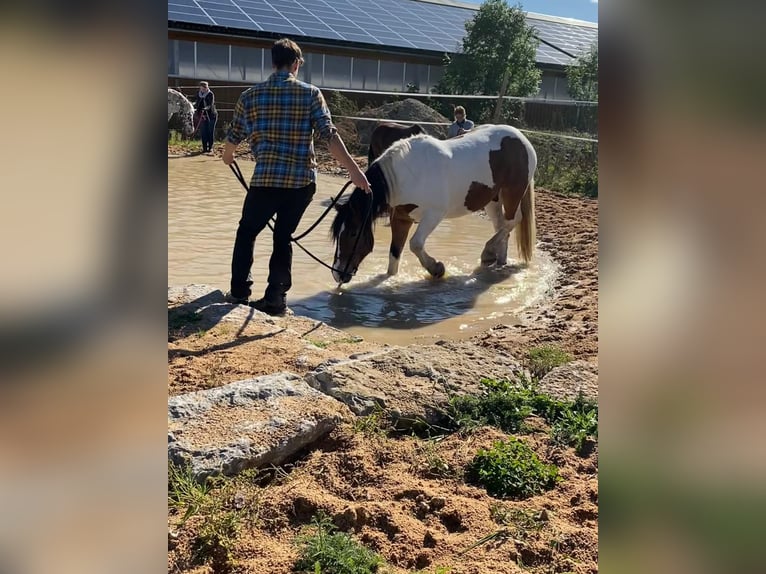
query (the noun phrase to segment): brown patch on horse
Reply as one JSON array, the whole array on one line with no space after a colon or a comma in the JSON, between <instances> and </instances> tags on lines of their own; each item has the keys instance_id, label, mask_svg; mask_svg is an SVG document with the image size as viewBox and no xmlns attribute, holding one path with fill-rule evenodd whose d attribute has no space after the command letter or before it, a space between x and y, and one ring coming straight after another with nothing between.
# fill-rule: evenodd
<instances>
[{"instance_id":1,"label":"brown patch on horse","mask_svg":"<svg viewBox=\"0 0 766 574\"><path fill-rule=\"evenodd\" d=\"M499 150L489 150L489 162L495 186L500 192L500 197L503 203L505 220L512 220L527 189L529 181L528 166L528 156L526 148L519 139L507 136L502 139Z\"/></svg>"},{"instance_id":2,"label":"brown patch on horse","mask_svg":"<svg viewBox=\"0 0 766 574\"><path fill-rule=\"evenodd\" d=\"M464 203L467 209L473 212L483 209L490 201L497 198L497 191L485 184L475 181L473 181L469 187Z\"/></svg>"},{"instance_id":3,"label":"brown patch on horse","mask_svg":"<svg viewBox=\"0 0 766 574\"><path fill-rule=\"evenodd\" d=\"M394 207L391 213L391 227L392 237L390 250L390 254L397 259L400 257L402 251L411 227L414 221L409 214L419 206L412 204L405 204Z\"/></svg>"}]
</instances>

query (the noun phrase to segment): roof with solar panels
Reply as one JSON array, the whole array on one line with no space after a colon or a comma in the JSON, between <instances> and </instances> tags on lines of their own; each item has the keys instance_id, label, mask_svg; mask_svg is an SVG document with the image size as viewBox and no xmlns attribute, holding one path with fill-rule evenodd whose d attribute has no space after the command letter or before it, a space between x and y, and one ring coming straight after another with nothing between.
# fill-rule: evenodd
<instances>
[{"instance_id":1,"label":"roof with solar panels","mask_svg":"<svg viewBox=\"0 0 766 574\"><path fill-rule=\"evenodd\" d=\"M308 41L331 41L336 44L369 49L396 48L414 52L443 53L457 53L465 32L464 23L474 16L479 6L446 0L168 0L168 28L263 38L291 37L297 40L303 37ZM573 58L587 52L598 36L598 24L578 20L528 13L527 21L535 30L540 42L537 52L537 63L564 67L572 63Z\"/></svg>"}]
</instances>

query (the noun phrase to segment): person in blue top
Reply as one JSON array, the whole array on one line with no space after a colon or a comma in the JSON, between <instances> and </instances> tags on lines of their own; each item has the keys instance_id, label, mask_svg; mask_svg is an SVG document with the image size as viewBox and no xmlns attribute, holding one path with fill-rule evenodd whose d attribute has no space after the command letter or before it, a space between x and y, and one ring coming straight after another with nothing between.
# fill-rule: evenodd
<instances>
[{"instance_id":1,"label":"person in blue top","mask_svg":"<svg viewBox=\"0 0 766 574\"><path fill-rule=\"evenodd\" d=\"M448 130L447 138L453 138L469 131L474 128L474 122L466 118L465 108L462 106L457 106L454 110L455 121L450 126Z\"/></svg>"}]
</instances>

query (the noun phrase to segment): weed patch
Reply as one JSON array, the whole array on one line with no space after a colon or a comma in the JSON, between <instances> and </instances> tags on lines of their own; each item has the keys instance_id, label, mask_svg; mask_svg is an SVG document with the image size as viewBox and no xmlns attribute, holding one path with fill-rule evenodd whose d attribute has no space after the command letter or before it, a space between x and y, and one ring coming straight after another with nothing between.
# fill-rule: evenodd
<instances>
[{"instance_id":1,"label":"weed patch","mask_svg":"<svg viewBox=\"0 0 766 574\"><path fill-rule=\"evenodd\" d=\"M241 518L238 511L226 511L208 518L201 528L195 540L195 558L201 562L211 562L215 572L229 572L233 566L233 552L241 526Z\"/></svg>"},{"instance_id":2,"label":"weed patch","mask_svg":"<svg viewBox=\"0 0 766 574\"><path fill-rule=\"evenodd\" d=\"M449 412L454 429L469 429L480 426L491 425L510 433L526 432L525 419L531 415L539 416L552 426L551 434L554 442L574 447L579 454L583 454L589 444L597 440L598 432L598 407L596 403L587 400L580 396L574 401L561 401L537 391L536 385L527 381L515 385L508 381L498 381L482 379L483 392L479 395L453 397L450 403Z\"/></svg>"},{"instance_id":3,"label":"weed patch","mask_svg":"<svg viewBox=\"0 0 766 574\"><path fill-rule=\"evenodd\" d=\"M467 469L467 477L470 481L482 485L490 495L499 498L523 499L552 489L560 479L556 466L543 464L529 446L520 440L512 438L507 441L498 441L489 449L480 449Z\"/></svg>"},{"instance_id":4,"label":"weed patch","mask_svg":"<svg viewBox=\"0 0 766 574\"><path fill-rule=\"evenodd\" d=\"M299 539L300 549L300 556L294 567L297 571L309 574L369 574L378 572L378 568L385 562L381 557L357 542L345 533L336 532L331 520L325 514L319 514L313 518L313 533L303 536Z\"/></svg>"},{"instance_id":5,"label":"weed patch","mask_svg":"<svg viewBox=\"0 0 766 574\"><path fill-rule=\"evenodd\" d=\"M416 452L417 460L415 466L417 471L426 478L449 478L456 476L456 470L449 465L439 452L437 444L434 440L426 440L416 446Z\"/></svg>"},{"instance_id":6,"label":"weed patch","mask_svg":"<svg viewBox=\"0 0 766 574\"><path fill-rule=\"evenodd\" d=\"M538 378L542 378L546 374L554 368L569 362L573 360L572 355L554 345L542 345L529 350L527 357L528 366L533 375Z\"/></svg>"},{"instance_id":7,"label":"weed patch","mask_svg":"<svg viewBox=\"0 0 766 574\"><path fill-rule=\"evenodd\" d=\"M554 441L574 447L578 454L584 454L591 443L596 441L598 437L598 415L597 406L584 402L579 396L571 408L564 410L559 419L553 424L552 433Z\"/></svg>"},{"instance_id":8,"label":"weed patch","mask_svg":"<svg viewBox=\"0 0 766 574\"><path fill-rule=\"evenodd\" d=\"M380 406L376 405L372 413L366 416L359 417L354 420L353 425L354 431L362 434L368 437L376 436L381 437L386 435L389 427L389 422L386 414Z\"/></svg>"},{"instance_id":9,"label":"weed patch","mask_svg":"<svg viewBox=\"0 0 766 574\"><path fill-rule=\"evenodd\" d=\"M180 510L186 509L182 521L184 522L190 517L199 512L209 501L210 488L207 482L200 483L196 480L190 467L187 466L181 467L168 463L168 505L173 508Z\"/></svg>"}]
</instances>

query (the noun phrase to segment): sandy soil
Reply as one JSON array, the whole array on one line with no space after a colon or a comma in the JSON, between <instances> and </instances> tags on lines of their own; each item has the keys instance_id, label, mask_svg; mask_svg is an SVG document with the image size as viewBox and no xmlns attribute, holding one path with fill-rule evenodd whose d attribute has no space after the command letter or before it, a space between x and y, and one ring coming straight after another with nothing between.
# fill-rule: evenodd
<instances>
[{"instance_id":1,"label":"sandy soil","mask_svg":"<svg viewBox=\"0 0 766 574\"><path fill-rule=\"evenodd\" d=\"M524 501L500 501L488 496L482 488L465 483L459 474L477 450L507 437L497 429L483 428L467 436L451 435L440 441L424 441L414 437L390 438L340 427L287 474L263 487L255 485L252 476L242 476L219 491L219 515L239 508L240 533L232 559L213 559L207 568L194 569L195 538L210 517L193 517L180 527L180 513L170 513L168 530L173 534L169 556L169 572L235 572L288 574L298 555L295 537L319 510L327 514L338 527L384 557L388 566L380 571L398 574L415 571L434 572L437 567L450 567L452 574L514 574L522 572L571 572L581 574L597 572L598 515L597 453L581 459L570 450L553 449L543 437L524 437L541 458L558 464L563 481L553 490ZM496 539L460 555L473 544L492 533L499 533Z\"/></svg>"},{"instance_id":2,"label":"sandy soil","mask_svg":"<svg viewBox=\"0 0 766 574\"><path fill-rule=\"evenodd\" d=\"M319 509L325 511L336 524L385 558L392 573L435 572L438 566L451 567L450 574L499 574L529 572L598 572L598 504L597 451L584 458L549 444L542 421L538 433L525 437L544 461L558 465L565 480L552 491L522 502L498 501L460 478L461 469L478 449L505 435L488 427L468 436L453 435L434 443L411 437L387 437L344 426L271 481L260 483L247 474L214 489L215 509L181 522L180 512L169 513L169 572L245 572L255 574L287 574L297 555L295 539ZM475 337L480 343L521 358L530 347L544 343L557 343L577 357L597 363L598 341L598 200L568 197L539 189L536 208L539 242L562 266L548 302L523 314L524 325L499 325ZM181 393L282 370L304 373L326 360L380 348L307 319L296 317L271 323L251 323L241 333L225 323L203 332L191 326L168 330L169 394ZM199 537L218 515L237 511L239 529L231 553L208 551L203 559L198 555ZM459 554L483 536L500 531L498 538L463 555ZM321 171L343 175L331 159L320 155ZM433 460L446 464L445 471L433 473ZM515 516L509 526L498 517ZM527 526L521 516L531 517Z\"/></svg>"}]
</instances>

